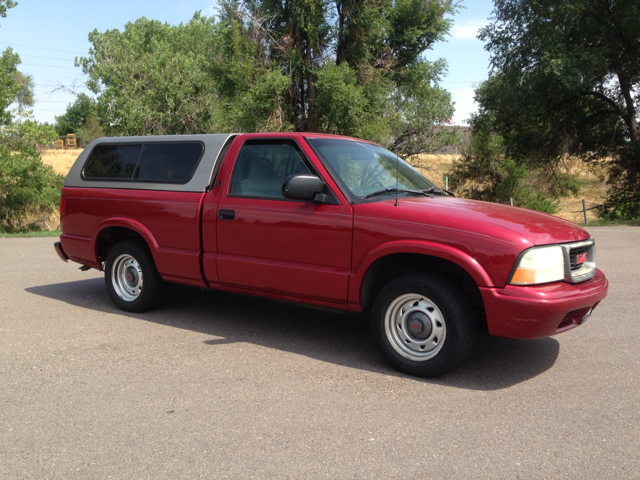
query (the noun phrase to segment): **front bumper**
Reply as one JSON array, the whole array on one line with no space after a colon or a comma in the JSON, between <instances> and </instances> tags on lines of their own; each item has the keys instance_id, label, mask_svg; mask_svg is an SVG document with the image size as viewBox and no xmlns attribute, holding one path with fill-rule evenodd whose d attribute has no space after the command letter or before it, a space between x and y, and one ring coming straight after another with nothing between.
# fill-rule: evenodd
<instances>
[{"instance_id":1,"label":"front bumper","mask_svg":"<svg viewBox=\"0 0 640 480\"><path fill-rule=\"evenodd\" d=\"M535 286L522 286L508 285L503 288L480 287L484 303L489 333L494 336L522 339L531 339L547 337L570 329L580 325L597 305L607 294L608 282L601 270L596 270L595 276L590 280L576 284L561 282Z\"/></svg>"}]
</instances>

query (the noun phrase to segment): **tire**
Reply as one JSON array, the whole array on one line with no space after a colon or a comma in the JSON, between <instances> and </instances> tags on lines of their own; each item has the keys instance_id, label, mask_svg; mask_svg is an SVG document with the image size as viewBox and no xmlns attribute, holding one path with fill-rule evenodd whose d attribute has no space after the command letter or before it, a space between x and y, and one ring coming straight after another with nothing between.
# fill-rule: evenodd
<instances>
[{"instance_id":1,"label":"tire","mask_svg":"<svg viewBox=\"0 0 640 480\"><path fill-rule=\"evenodd\" d=\"M143 312L153 309L160 303L166 290L166 284L162 279L156 268L153 258L145 243L133 241L121 241L111 248L107 256L105 268L105 281L108 292L112 300L120 309L130 312Z\"/></svg>"},{"instance_id":2,"label":"tire","mask_svg":"<svg viewBox=\"0 0 640 480\"><path fill-rule=\"evenodd\" d=\"M457 290L443 279L433 275L406 275L393 280L383 287L377 296L373 306L371 324L373 335L383 357L396 369L406 374L427 378L444 374L464 362L472 352L477 334L477 325L469 308Z\"/></svg>"}]
</instances>

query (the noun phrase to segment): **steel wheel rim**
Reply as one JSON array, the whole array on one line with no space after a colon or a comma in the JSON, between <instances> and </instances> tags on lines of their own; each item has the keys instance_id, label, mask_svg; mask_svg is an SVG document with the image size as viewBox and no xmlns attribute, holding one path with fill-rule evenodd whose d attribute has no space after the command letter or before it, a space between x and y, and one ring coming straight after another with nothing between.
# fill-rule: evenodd
<instances>
[{"instance_id":1,"label":"steel wheel rim","mask_svg":"<svg viewBox=\"0 0 640 480\"><path fill-rule=\"evenodd\" d=\"M111 278L112 284L117 295L123 300L129 302L136 300L141 294L143 286L143 275L140 265L134 257L128 254L122 254L115 259L111 273Z\"/></svg>"},{"instance_id":2,"label":"steel wheel rim","mask_svg":"<svg viewBox=\"0 0 640 480\"><path fill-rule=\"evenodd\" d=\"M446 324L443 314L433 301L422 295L414 293L408 293L400 296L393 300L386 311L384 321L386 337L394 350L407 359L414 361L425 361L434 357L442 350L446 337ZM415 325L422 323L422 328L418 332L419 327Z\"/></svg>"}]
</instances>

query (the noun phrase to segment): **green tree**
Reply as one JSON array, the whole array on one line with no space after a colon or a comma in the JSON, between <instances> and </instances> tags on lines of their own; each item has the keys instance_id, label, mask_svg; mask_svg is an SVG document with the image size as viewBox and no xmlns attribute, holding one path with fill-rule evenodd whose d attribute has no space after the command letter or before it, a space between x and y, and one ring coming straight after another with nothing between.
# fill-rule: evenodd
<instances>
[{"instance_id":1,"label":"green tree","mask_svg":"<svg viewBox=\"0 0 640 480\"><path fill-rule=\"evenodd\" d=\"M81 129L77 133L78 138L80 143L78 144L82 147L84 147L88 144L95 139L100 138L104 136L104 130L95 115L91 114L86 117L84 124Z\"/></svg>"},{"instance_id":2,"label":"green tree","mask_svg":"<svg viewBox=\"0 0 640 480\"><path fill-rule=\"evenodd\" d=\"M503 137L493 131L494 119L487 113L473 116L471 120L472 130L470 142L464 149L460 160L455 161L448 173L451 188L463 197L506 204L513 200L514 205L549 213L557 213L559 198L569 194L576 195L580 186L577 175L559 171L544 165L532 166L529 162L517 161L509 154Z\"/></svg>"},{"instance_id":3,"label":"green tree","mask_svg":"<svg viewBox=\"0 0 640 480\"><path fill-rule=\"evenodd\" d=\"M455 5L452 0L384 0L373 2L358 0L249 0L245 3L234 1L222 2L220 18L204 18L198 12L189 23L173 26L142 18L126 25L124 31L93 32L88 36L92 46L88 57L76 59L89 76L88 86L97 96L98 112L108 133L116 135L249 131L314 131L353 135L377 141L404 155L435 149L447 140L445 130L437 127L454 113L450 95L437 84L446 67L443 61L428 62L423 55L428 48L447 34Z\"/></svg>"},{"instance_id":4,"label":"green tree","mask_svg":"<svg viewBox=\"0 0 640 480\"><path fill-rule=\"evenodd\" d=\"M211 38L213 51L209 80L218 94L218 99L214 101L216 116L211 125L215 131L285 131L294 129L291 120L286 114L285 96L291 80L274 64L268 61L264 48L264 44L260 42L260 32L246 27L240 18L234 14L235 5L227 6L228 11L217 24L211 18L213 29Z\"/></svg>"},{"instance_id":5,"label":"green tree","mask_svg":"<svg viewBox=\"0 0 640 480\"><path fill-rule=\"evenodd\" d=\"M175 27L155 21L142 18L133 23L127 23L123 32L112 30L101 33L95 30L88 35L92 46L89 57L77 59L77 63L89 75L88 86L97 96L98 115L103 120L109 134L116 135L203 133L214 130L217 120L221 115L217 92L211 76L214 33L212 22L198 15L187 24Z\"/></svg>"},{"instance_id":6,"label":"green tree","mask_svg":"<svg viewBox=\"0 0 640 480\"><path fill-rule=\"evenodd\" d=\"M8 9L13 8L19 4L13 0L0 0L0 17L5 18L6 18Z\"/></svg>"},{"instance_id":7,"label":"green tree","mask_svg":"<svg viewBox=\"0 0 640 480\"><path fill-rule=\"evenodd\" d=\"M446 16L455 13L456 4L450 0L385 0L373 2L358 0L336 0L329 2L318 0L252 0L242 8L236 3L225 12L243 20L248 31L257 31L257 38L269 62L278 65L282 72L287 72L290 82L283 96L285 115L295 130L354 135L376 141L403 155L436 150L449 140L444 130L437 127L453 115L453 107L449 94L436 85L447 65L442 61L428 62L422 54L437 41L443 40L450 27L450 21Z\"/></svg>"},{"instance_id":8,"label":"green tree","mask_svg":"<svg viewBox=\"0 0 640 480\"><path fill-rule=\"evenodd\" d=\"M14 117L9 125L0 131L0 231L17 231L36 228L32 225L25 225L27 214L38 212L53 212L57 207L64 178L54 173L51 167L42 163L37 145L50 144L55 137L55 132L50 126L39 124L26 112Z\"/></svg>"},{"instance_id":9,"label":"green tree","mask_svg":"<svg viewBox=\"0 0 640 480\"><path fill-rule=\"evenodd\" d=\"M80 93L72 104L68 104L66 111L63 115L56 116L56 121L54 125L55 130L60 136L72 133L77 135L84 125L89 116L97 117L97 112L96 101L92 98L85 94Z\"/></svg>"},{"instance_id":10,"label":"green tree","mask_svg":"<svg viewBox=\"0 0 640 480\"><path fill-rule=\"evenodd\" d=\"M14 102L18 104L19 111L23 109L34 105L34 85L32 76L24 74L16 68L21 62L19 56L9 47L4 51L0 57L0 126L6 124L10 121L11 115L8 108Z\"/></svg>"},{"instance_id":11,"label":"green tree","mask_svg":"<svg viewBox=\"0 0 640 480\"><path fill-rule=\"evenodd\" d=\"M12 112L7 109L16 100L20 106L33 104L32 81L30 76L20 74L16 68L20 63L19 56L13 52L11 48L7 48L0 58L0 231L14 231L37 227L25 225L25 218L29 213L54 211L57 206L64 178L54 173L51 167L42 164L37 145L48 144L55 138L55 132L50 126L39 124L31 117L30 112ZM5 17L7 8L11 8L17 4L9 0L0 0L0 16Z\"/></svg>"},{"instance_id":12,"label":"green tree","mask_svg":"<svg viewBox=\"0 0 640 480\"><path fill-rule=\"evenodd\" d=\"M565 156L572 155L592 163L603 163L609 167L610 199L613 213L629 217L640 217L640 139L638 135L638 106L640 82L640 5L636 0L496 0L492 24L481 31L480 38L487 42L494 74L475 91L481 115L490 115L493 130L503 138L508 156L517 163L556 171Z\"/></svg>"},{"instance_id":13,"label":"green tree","mask_svg":"<svg viewBox=\"0 0 640 480\"><path fill-rule=\"evenodd\" d=\"M8 108L16 99L17 95L22 91L23 87L17 80L18 71L17 67L21 62L19 56L9 47L4 51L0 57L0 126L5 125L11 121L11 114Z\"/></svg>"},{"instance_id":14,"label":"green tree","mask_svg":"<svg viewBox=\"0 0 640 480\"><path fill-rule=\"evenodd\" d=\"M15 100L18 105L19 110L23 110L27 107L31 107L35 104L34 93L35 85L33 81L33 76L17 71L14 78L16 82L20 85L20 89L16 95Z\"/></svg>"}]
</instances>

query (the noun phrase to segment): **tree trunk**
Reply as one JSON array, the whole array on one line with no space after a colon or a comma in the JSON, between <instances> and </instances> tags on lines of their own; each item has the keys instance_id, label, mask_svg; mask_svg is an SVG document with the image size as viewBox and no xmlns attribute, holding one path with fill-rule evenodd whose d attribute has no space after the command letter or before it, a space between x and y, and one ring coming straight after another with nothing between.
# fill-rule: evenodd
<instances>
[{"instance_id":1,"label":"tree trunk","mask_svg":"<svg viewBox=\"0 0 640 480\"><path fill-rule=\"evenodd\" d=\"M306 104L305 93L305 83L304 78L302 75L299 79L299 86L300 96L299 100L300 116L300 131L307 131L307 120L305 104Z\"/></svg>"},{"instance_id":2,"label":"tree trunk","mask_svg":"<svg viewBox=\"0 0 640 480\"><path fill-rule=\"evenodd\" d=\"M312 70L312 59L310 42L308 36L307 39L306 63L307 77L307 120L306 131L313 131L314 127L315 90L314 76Z\"/></svg>"},{"instance_id":3,"label":"tree trunk","mask_svg":"<svg viewBox=\"0 0 640 480\"><path fill-rule=\"evenodd\" d=\"M344 7L340 0L336 0L336 7L338 15L338 42L336 50L336 65L340 65L342 63L346 61L346 46L344 40Z\"/></svg>"},{"instance_id":4,"label":"tree trunk","mask_svg":"<svg viewBox=\"0 0 640 480\"><path fill-rule=\"evenodd\" d=\"M623 118L629 129L630 135L632 141L637 141L639 140L635 106L633 100L630 83L624 73L618 70L616 73L618 77L620 88L626 103L626 114Z\"/></svg>"}]
</instances>

